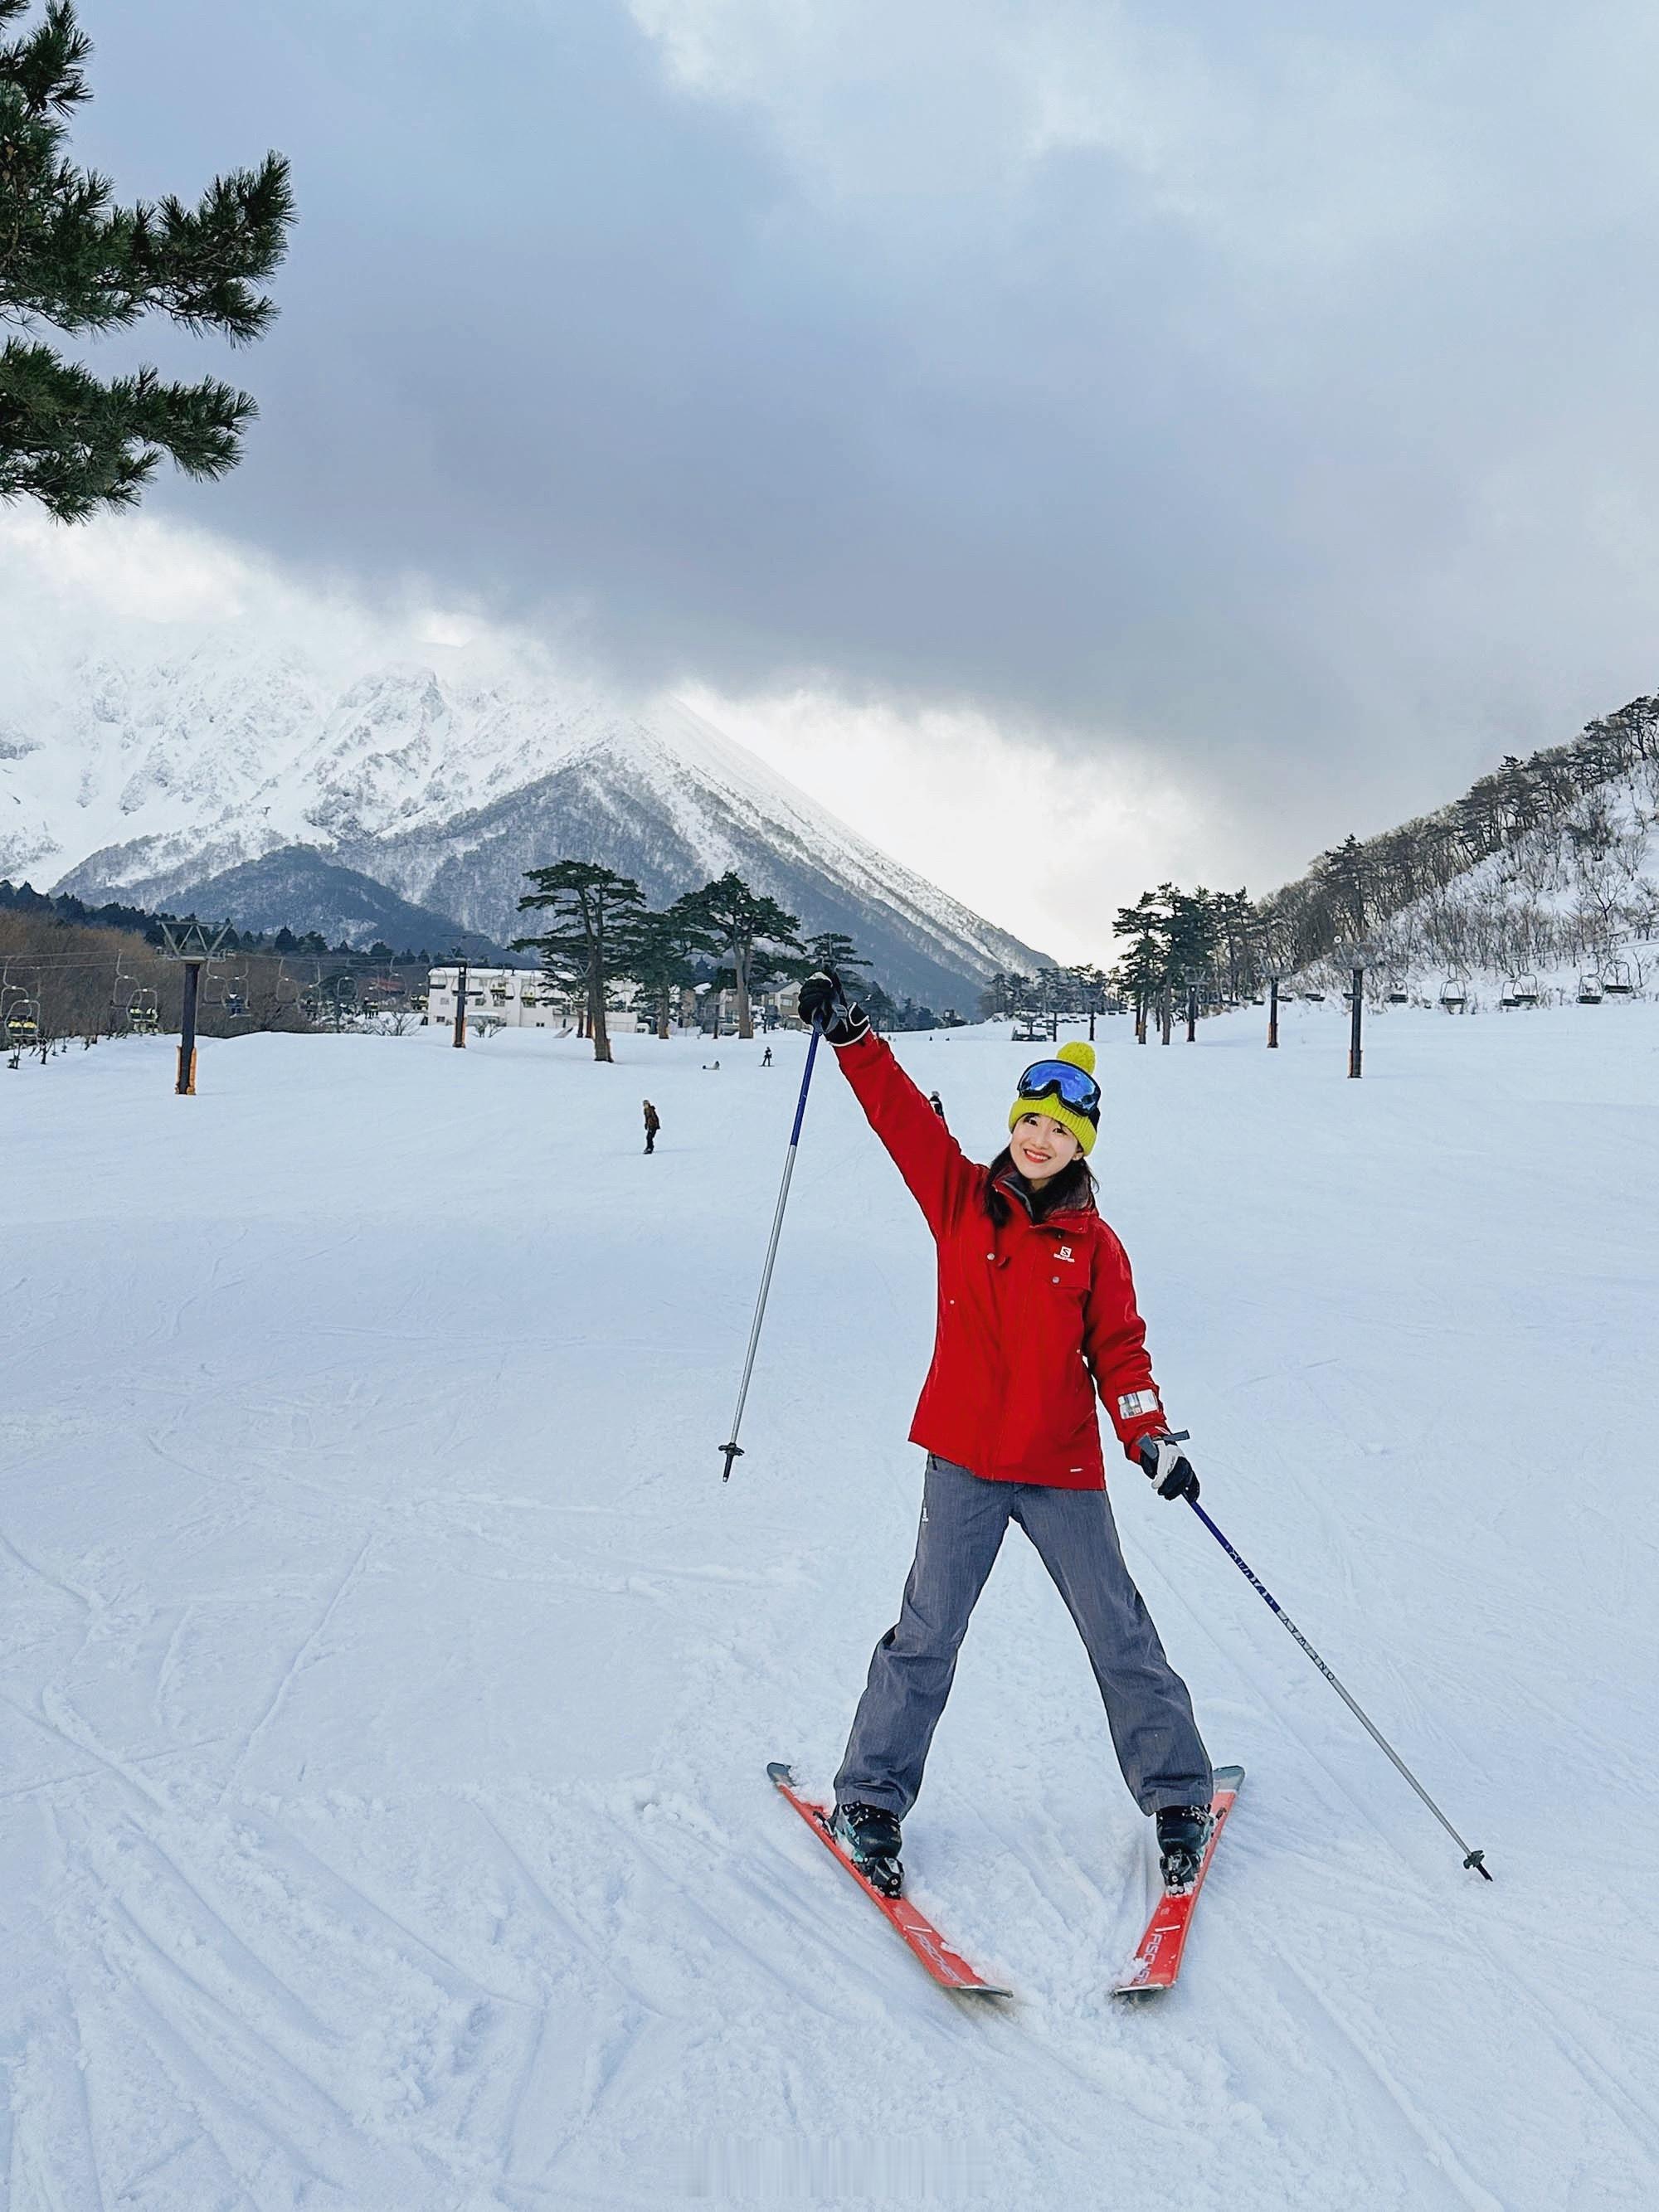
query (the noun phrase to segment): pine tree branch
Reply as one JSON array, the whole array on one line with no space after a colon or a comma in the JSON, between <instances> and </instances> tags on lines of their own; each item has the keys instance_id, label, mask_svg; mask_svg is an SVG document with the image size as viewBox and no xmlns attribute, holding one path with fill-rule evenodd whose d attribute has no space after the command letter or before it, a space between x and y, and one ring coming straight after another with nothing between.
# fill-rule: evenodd
<instances>
[{"instance_id":1,"label":"pine tree branch","mask_svg":"<svg viewBox=\"0 0 1659 2212\"><path fill-rule=\"evenodd\" d=\"M252 398L213 378L191 385L164 382L153 368L103 383L78 364L65 362L45 345L12 339L0 351L0 500L33 496L59 520L77 521L103 509L131 506L166 453L187 475L204 480L222 476L239 458L241 430L258 411Z\"/></svg>"},{"instance_id":2,"label":"pine tree branch","mask_svg":"<svg viewBox=\"0 0 1659 2212\"><path fill-rule=\"evenodd\" d=\"M70 0L51 0L42 22L31 34L0 47L0 86L15 86L32 115L43 116L52 110L64 116L91 96L82 68L92 52L92 40L78 28ZM31 0L0 0L0 28L24 13Z\"/></svg>"}]
</instances>

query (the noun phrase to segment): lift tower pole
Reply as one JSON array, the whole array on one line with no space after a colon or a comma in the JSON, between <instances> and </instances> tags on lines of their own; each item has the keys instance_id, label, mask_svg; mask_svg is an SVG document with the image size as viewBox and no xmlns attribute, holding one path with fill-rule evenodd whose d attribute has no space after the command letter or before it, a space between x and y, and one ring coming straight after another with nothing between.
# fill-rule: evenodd
<instances>
[{"instance_id":1,"label":"lift tower pole","mask_svg":"<svg viewBox=\"0 0 1659 2212\"><path fill-rule=\"evenodd\" d=\"M162 923L165 957L182 963L184 969L181 1027L174 1090L179 1096L195 1096L197 1024L200 977L203 968L223 943L228 924L210 935L202 924L193 921L180 925Z\"/></svg>"}]
</instances>

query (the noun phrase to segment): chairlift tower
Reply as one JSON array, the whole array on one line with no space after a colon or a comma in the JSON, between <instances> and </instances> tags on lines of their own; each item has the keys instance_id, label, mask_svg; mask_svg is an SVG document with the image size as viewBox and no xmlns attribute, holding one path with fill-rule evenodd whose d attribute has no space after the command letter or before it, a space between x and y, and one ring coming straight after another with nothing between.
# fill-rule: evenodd
<instances>
[{"instance_id":1,"label":"chairlift tower","mask_svg":"<svg viewBox=\"0 0 1659 2212\"><path fill-rule=\"evenodd\" d=\"M465 1048L466 1041L467 993L470 962L465 951L458 946L452 957L457 969L456 997L453 1043L454 1048Z\"/></svg>"},{"instance_id":2,"label":"chairlift tower","mask_svg":"<svg viewBox=\"0 0 1659 2212\"><path fill-rule=\"evenodd\" d=\"M1351 1079L1361 1079L1363 1066L1363 1033L1364 972L1376 956L1370 945L1363 941L1352 945L1349 952L1351 969L1351 1027L1348 1075Z\"/></svg>"},{"instance_id":3,"label":"chairlift tower","mask_svg":"<svg viewBox=\"0 0 1659 2212\"><path fill-rule=\"evenodd\" d=\"M181 1031L174 1095L195 1096L197 1015L202 969L222 945L228 924L210 934L203 924L192 921L182 925L161 924L165 957L182 963L184 972Z\"/></svg>"}]
</instances>

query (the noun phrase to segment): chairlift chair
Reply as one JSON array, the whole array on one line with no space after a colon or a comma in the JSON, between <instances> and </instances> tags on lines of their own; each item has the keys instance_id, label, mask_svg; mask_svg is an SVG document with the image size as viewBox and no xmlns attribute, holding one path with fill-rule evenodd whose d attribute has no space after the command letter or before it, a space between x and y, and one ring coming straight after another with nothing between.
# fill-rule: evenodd
<instances>
[{"instance_id":1,"label":"chairlift chair","mask_svg":"<svg viewBox=\"0 0 1659 2212\"><path fill-rule=\"evenodd\" d=\"M1606 996L1633 996L1636 988L1630 964L1622 959L1615 959L1605 964L1601 975L1601 986Z\"/></svg>"},{"instance_id":2,"label":"chairlift chair","mask_svg":"<svg viewBox=\"0 0 1659 2212\"><path fill-rule=\"evenodd\" d=\"M1302 994L1305 1003L1323 1004L1325 994L1321 991L1316 989L1305 992Z\"/></svg>"},{"instance_id":3,"label":"chairlift chair","mask_svg":"<svg viewBox=\"0 0 1659 2212\"><path fill-rule=\"evenodd\" d=\"M1589 973L1579 975L1577 993L1577 1003L1583 1005L1600 1005L1603 999L1603 988L1601 976Z\"/></svg>"},{"instance_id":4,"label":"chairlift chair","mask_svg":"<svg viewBox=\"0 0 1659 2212\"><path fill-rule=\"evenodd\" d=\"M127 1017L130 1028L140 1034L155 1034L160 1029L160 1012L157 994L154 988L143 987L136 991L128 1003Z\"/></svg>"},{"instance_id":5,"label":"chairlift chair","mask_svg":"<svg viewBox=\"0 0 1659 2212\"><path fill-rule=\"evenodd\" d=\"M1468 994L1468 978L1455 975L1447 976L1439 995L1439 1003L1443 1009L1451 1013L1461 1013L1467 1010Z\"/></svg>"},{"instance_id":6,"label":"chairlift chair","mask_svg":"<svg viewBox=\"0 0 1659 2212\"><path fill-rule=\"evenodd\" d=\"M1510 1004L1516 1007L1535 1007L1540 1002L1540 994L1537 977L1523 973L1513 979L1510 994Z\"/></svg>"},{"instance_id":7,"label":"chairlift chair","mask_svg":"<svg viewBox=\"0 0 1659 2212\"><path fill-rule=\"evenodd\" d=\"M8 1042L15 1050L30 1048L38 1039L38 1002L25 996L13 1001L5 1016L5 1029Z\"/></svg>"},{"instance_id":8,"label":"chairlift chair","mask_svg":"<svg viewBox=\"0 0 1659 2212\"><path fill-rule=\"evenodd\" d=\"M1410 1004L1410 995L1404 979L1399 976L1390 978L1385 1001L1391 1006L1402 1006Z\"/></svg>"}]
</instances>

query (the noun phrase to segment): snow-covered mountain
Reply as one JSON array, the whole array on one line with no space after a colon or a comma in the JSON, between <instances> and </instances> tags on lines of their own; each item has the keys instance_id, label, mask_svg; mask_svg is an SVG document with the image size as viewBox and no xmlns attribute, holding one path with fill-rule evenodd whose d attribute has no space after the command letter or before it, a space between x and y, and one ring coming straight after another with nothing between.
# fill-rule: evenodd
<instances>
[{"instance_id":1,"label":"snow-covered mountain","mask_svg":"<svg viewBox=\"0 0 1659 2212\"><path fill-rule=\"evenodd\" d=\"M534 965L533 955L516 952L483 933L467 930L449 915L409 902L379 881L307 846L290 846L231 867L191 889L178 902L184 909L210 921L230 921L240 929L275 934L285 927L301 935L318 932L330 946L343 943L365 950L381 941L398 953L429 952L441 958L459 945L474 961L487 964Z\"/></svg>"},{"instance_id":2,"label":"snow-covered mountain","mask_svg":"<svg viewBox=\"0 0 1659 2212\"><path fill-rule=\"evenodd\" d=\"M341 689L298 653L258 653L214 644L180 658L129 667L88 660L18 681L0 708L0 873L71 891L181 908L216 877L287 848L311 846L410 900L499 939L515 934L524 870L566 855L592 857L636 877L652 900L667 899L732 866L799 915L808 931L843 928L866 949L890 989L958 1006L997 968L1029 969L1043 957L892 859L684 707L670 701L636 713L585 690L466 668L381 667Z\"/></svg>"}]
</instances>

